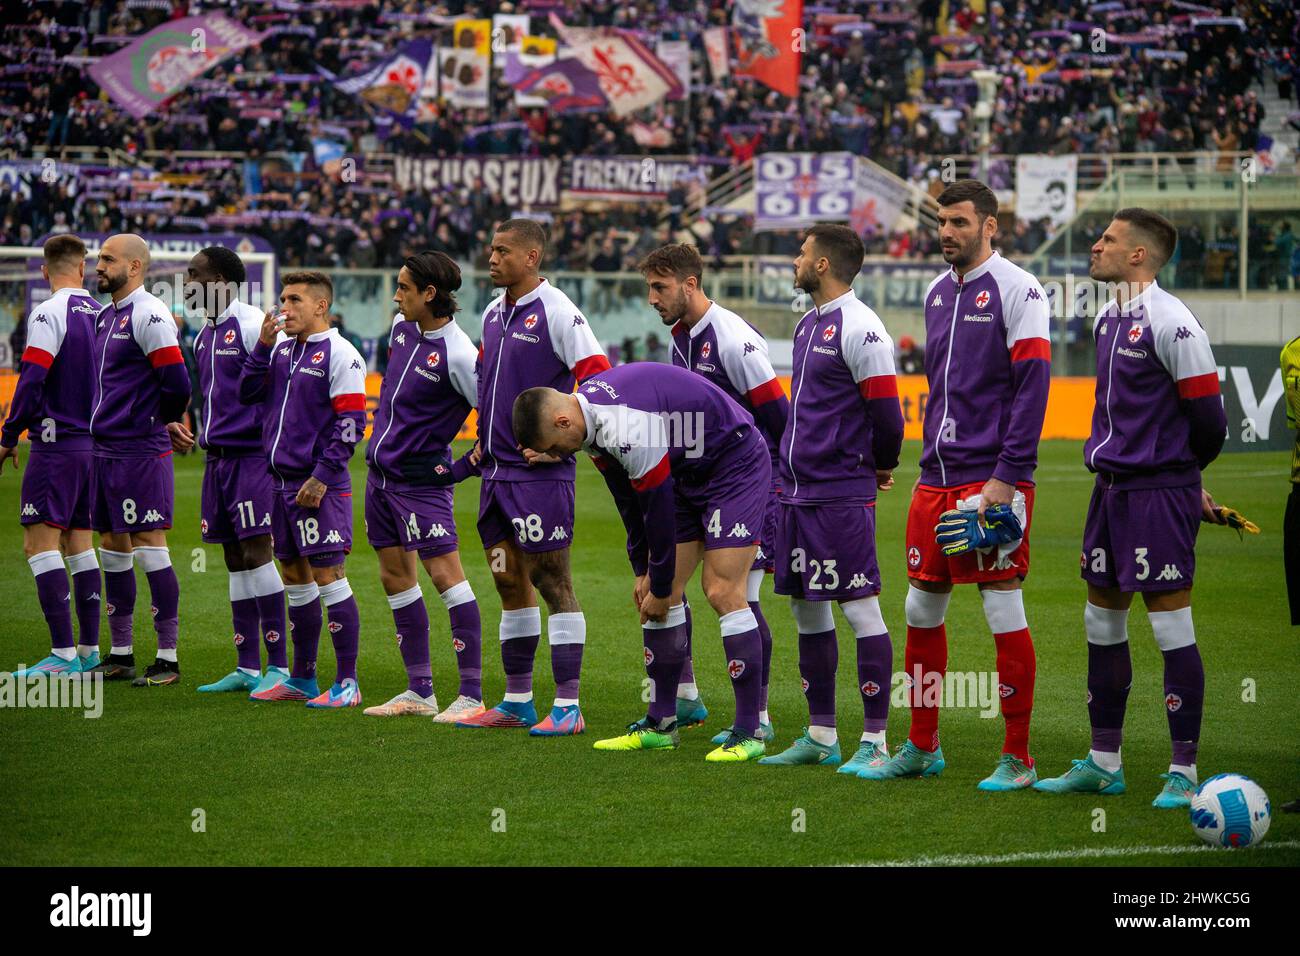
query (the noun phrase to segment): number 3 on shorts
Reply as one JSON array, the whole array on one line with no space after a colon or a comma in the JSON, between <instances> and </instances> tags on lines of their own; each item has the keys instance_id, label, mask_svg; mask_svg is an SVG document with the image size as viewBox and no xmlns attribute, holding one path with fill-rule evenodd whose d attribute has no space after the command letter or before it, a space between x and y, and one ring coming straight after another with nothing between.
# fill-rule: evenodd
<instances>
[{"instance_id":1,"label":"number 3 on shorts","mask_svg":"<svg viewBox=\"0 0 1300 956\"><path fill-rule=\"evenodd\" d=\"M535 513L527 515L526 519L517 517L511 519L515 527L520 544L528 542L540 542L545 534L542 525L540 515Z\"/></svg>"}]
</instances>

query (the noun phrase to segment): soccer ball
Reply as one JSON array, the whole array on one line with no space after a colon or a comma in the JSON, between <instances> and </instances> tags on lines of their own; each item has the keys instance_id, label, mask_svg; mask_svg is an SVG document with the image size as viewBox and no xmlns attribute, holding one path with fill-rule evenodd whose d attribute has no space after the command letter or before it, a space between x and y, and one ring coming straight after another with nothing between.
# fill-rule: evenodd
<instances>
[{"instance_id":1,"label":"soccer ball","mask_svg":"<svg viewBox=\"0 0 1300 956\"><path fill-rule=\"evenodd\" d=\"M1223 773L1212 777L1203 782L1191 799L1190 818L1194 831L1209 844L1233 848L1246 848L1261 842L1269 828L1271 820L1271 807L1267 795L1257 783L1241 774Z\"/></svg>"}]
</instances>

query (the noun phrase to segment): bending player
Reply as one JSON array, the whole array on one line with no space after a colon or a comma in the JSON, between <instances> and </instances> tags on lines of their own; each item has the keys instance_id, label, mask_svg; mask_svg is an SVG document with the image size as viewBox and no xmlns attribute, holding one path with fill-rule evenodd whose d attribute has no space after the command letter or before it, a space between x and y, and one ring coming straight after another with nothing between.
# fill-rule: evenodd
<instances>
[{"instance_id":1,"label":"bending player","mask_svg":"<svg viewBox=\"0 0 1300 956\"><path fill-rule=\"evenodd\" d=\"M94 451L91 523L101 536L101 556L105 580L104 595L112 642L111 654L94 670L108 680L134 678L132 686L164 686L180 682L177 658L179 583L171 562L166 535L172 524L174 489L172 452L165 423L182 420L192 391L177 337L177 326L169 307L143 288L150 261L147 243L135 234L119 234L104 240L97 263L98 291L110 293L113 301L100 312L94 351L95 390L89 425ZM158 653L143 675L135 676L133 648L133 619L136 591L134 563L146 570Z\"/></svg>"},{"instance_id":2,"label":"bending player","mask_svg":"<svg viewBox=\"0 0 1300 956\"><path fill-rule=\"evenodd\" d=\"M238 394L242 403L261 406L262 434L274 488L271 512L275 557L279 559L288 597L288 620L295 650L291 674L250 695L255 701L305 700L310 708L354 707L362 701L355 674L360 626L358 609L345 573L344 562L352 541L352 496L348 462L365 431L365 366L357 350L328 325L333 285L324 273L309 271L283 275L280 313L266 313L257 342L243 366ZM337 661L336 680L321 694L316 682L316 660L322 622L322 603L327 613Z\"/></svg>"},{"instance_id":3,"label":"bending player","mask_svg":"<svg viewBox=\"0 0 1300 956\"><path fill-rule=\"evenodd\" d=\"M493 284L506 290L483 313L478 392L478 442L471 458L482 473L478 529L503 607L499 632L506 690L503 702L479 715L458 721L458 727L528 728L535 737L579 734L585 728L579 704L579 683L587 623L573 591L569 549L574 531L575 464L572 459L526 461L511 430L511 408L520 392L539 385L572 392L574 384L610 366L588 323L568 297L539 275L546 234L536 221L515 218L500 223L492 239L489 270ZM541 633L538 591L549 607L547 626L556 691L551 713L538 722L532 691L533 662ZM469 473L462 467L453 477Z\"/></svg>"},{"instance_id":4,"label":"bending player","mask_svg":"<svg viewBox=\"0 0 1300 956\"><path fill-rule=\"evenodd\" d=\"M800 319L795 332L791 389L794 400L780 446L781 510L776 539L776 592L789 597L799 636L799 666L809 710L809 727L787 750L759 761L768 765L841 764L836 725L835 686L839 647L830 602L837 600L855 635L858 685L865 718L858 751L838 772L854 774L887 760L886 730L893 651L878 601L881 583L875 544L875 506L877 491L891 488L904 434L891 340L878 316L857 298L850 285L860 272L865 252L860 236L844 225L819 224L808 230L795 263L795 286L810 295L815 307Z\"/></svg>"},{"instance_id":5,"label":"bending player","mask_svg":"<svg viewBox=\"0 0 1300 956\"><path fill-rule=\"evenodd\" d=\"M528 453L567 456L587 447L613 494L628 534L628 553L636 579L633 598L639 609L651 695L648 714L630 725L625 735L596 742L596 750L674 749L678 744L676 693L687 650L683 590L702 559L702 587L718 618L735 697L735 718L725 742L705 757L710 762L744 762L764 753L764 742L757 737L760 702L762 649L756 619L746 600L745 583L756 552L770 485L769 453L749 414L711 383L686 370L643 363L614 368L588 379L574 395L545 387L526 390L514 401L513 430ZM683 541L683 519L690 515L694 537Z\"/></svg>"},{"instance_id":6,"label":"bending player","mask_svg":"<svg viewBox=\"0 0 1300 956\"><path fill-rule=\"evenodd\" d=\"M90 499L93 461L88 423L91 408L94 367L92 354L99 304L83 286L86 245L74 235L57 235L44 242L42 275L49 283L51 295L31 312L21 371L0 437L0 475L7 459L19 468L18 439L27 430L32 453L22 479L20 513L26 558L35 578L38 599L51 636L51 653L33 666L15 672L17 676L34 673L73 674L88 671L99 665L100 574L90 529ZM79 635L74 637L70 597L75 598ZM68 574L73 577L70 596Z\"/></svg>"},{"instance_id":7,"label":"bending player","mask_svg":"<svg viewBox=\"0 0 1300 956\"><path fill-rule=\"evenodd\" d=\"M285 590L273 560L271 529L272 486L257 409L239 402L239 381L245 361L259 339L263 312L238 297L248 275L237 253L220 246L210 246L193 255L187 267L187 291L197 297L204 319L193 347L205 409L196 442L206 451L200 509L202 541L221 544L228 573L236 669L216 682L200 686L199 692L256 692L273 686L289 676L287 655ZM184 454L194 447L196 438L181 421L167 425L173 450ZM261 675L258 629L267 648L267 672Z\"/></svg>"},{"instance_id":8,"label":"bending player","mask_svg":"<svg viewBox=\"0 0 1300 956\"><path fill-rule=\"evenodd\" d=\"M478 605L459 558L452 487L436 487L450 463L449 446L477 401L476 347L454 320L461 277L457 263L441 252L426 251L407 258L398 275L394 301L401 311L390 332L390 355L365 456L369 466L365 503L367 537L378 554L381 578L395 622L399 648L408 676L408 689L384 704L364 710L371 716L423 715L447 724L483 713L481 681L481 625ZM449 612L451 638L460 676L459 696L440 713L433 687L429 645L429 619L417 575L417 555Z\"/></svg>"},{"instance_id":9,"label":"bending player","mask_svg":"<svg viewBox=\"0 0 1300 956\"><path fill-rule=\"evenodd\" d=\"M762 650L760 721L758 737L770 741L774 735L766 706L773 638L761 609L760 593L764 577L774 569L773 556L779 486L776 458L790 405L770 363L765 339L738 315L709 300L700 287L704 263L694 245L668 244L653 251L638 265L648 285L649 303L672 330L672 364L704 376L750 412L768 447L773 483L760 535L762 540L747 580L746 596L759 628ZM695 683L690 649L691 637L690 609L686 604L687 655L677 696L678 727L689 727L703 722L707 714ZM686 540L698 540L687 515ZM725 729L713 739L721 745L728 735Z\"/></svg>"},{"instance_id":10,"label":"bending player","mask_svg":"<svg viewBox=\"0 0 1300 956\"><path fill-rule=\"evenodd\" d=\"M1103 307L1093 327L1097 345L1096 401L1090 437L1084 448L1085 466L1097 476L1084 527L1081 575L1087 583L1084 623L1088 647L1088 709L1092 732L1092 750L1061 777L1040 780L1034 789L1049 792L1123 793L1126 787L1121 760L1121 737L1132 673L1126 622L1134 593L1141 593L1164 664L1164 698L1172 744L1172 761L1153 807L1187 808L1197 785L1196 760L1204 697L1204 671L1195 636L1190 605L1199 522L1222 522L1201 481L1201 472L1219 455L1227 427L1214 356L1200 322L1177 297L1160 287L1155 277L1174 253L1178 232L1166 218L1141 208L1120 209L1091 250L1090 277L1116 286L1116 298Z\"/></svg>"},{"instance_id":11,"label":"bending player","mask_svg":"<svg viewBox=\"0 0 1300 956\"><path fill-rule=\"evenodd\" d=\"M936 775L945 763L939 742L937 704L922 689L942 682L947 663L946 612L954 584L976 583L994 641L1005 734L1002 755L993 773L977 786L986 791L1022 790L1038 779L1028 750L1036 666L1033 644L1025 615L1021 585L1029 570L1029 533L1034 497L1033 475L1046 407L1050 375L1049 307L1040 283L991 249L997 226L998 199L988 187L976 180L959 180L938 196L941 251L952 268L932 281L925 296L927 401L920 475L909 510L906 537L908 571L906 673L912 682L910 737L888 762L859 772L866 779ZM965 522L965 532L974 537L989 508L996 514L1015 514L1020 531L994 548L969 549L968 544L939 545L935 531L940 522Z\"/></svg>"}]
</instances>

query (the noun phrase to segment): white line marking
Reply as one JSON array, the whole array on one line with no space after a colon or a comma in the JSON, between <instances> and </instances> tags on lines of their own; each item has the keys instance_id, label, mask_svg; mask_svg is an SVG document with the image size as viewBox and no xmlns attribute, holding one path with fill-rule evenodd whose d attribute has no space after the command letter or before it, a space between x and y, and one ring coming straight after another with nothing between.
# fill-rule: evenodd
<instances>
[{"instance_id":1,"label":"white line marking","mask_svg":"<svg viewBox=\"0 0 1300 956\"><path fill-rule=\"evenodd\" d=\"M860 863L843 864L849 866L885 867L935 866L981 866L1037 862L1071 861L1083 859L1103 859L1150 855L1175 856L1194 854L1235 852L1224 848L1203 844L1175 846L1144 846L1105 848L1083 848L1063 850L1024 852L1000 855L959 854L951 855L923 856L899 860L872 861ZM1300 841L1290 840L1263 843L1240 853L1271 850L1300 849Z\"/></svg>"}]
</instances>

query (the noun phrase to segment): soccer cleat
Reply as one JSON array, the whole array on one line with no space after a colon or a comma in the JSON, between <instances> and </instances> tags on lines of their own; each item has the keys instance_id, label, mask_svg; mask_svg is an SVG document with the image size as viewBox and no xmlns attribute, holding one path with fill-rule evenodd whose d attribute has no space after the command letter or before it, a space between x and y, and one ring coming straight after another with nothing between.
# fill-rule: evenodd
<instances>
[{"instance_id":1,"label":"soccer cleat","mask_svg":"<svg viewBox=\"0 0 1300 956\"><path fill-rule=\"evenodd\" d=\"M530 700L521 702L504 701L476 716L458 720L454 726L477 728L522 728L531 727L538 723L534 702Z\"/></svg>"},{"instance_id":2,"label":"soccer cleat","mask_svg":"<svg viewBox=\"0 0 1300 956\"><path fill-rule=\"evenodd\" d=\"M863 741L854 756L837 768L836 773L856 776L861 770L872 767L878 767L884 764L889 758L886 748L879 744L869 741Z\"/></svg>"},{"instance_id":3,"label":"soccer cleat","mask_svg":"<svg viewBox=\"0 0 1300 956\"><path fill-rule=\"evenodd\" d=\"M362 699L357 682L350 678L339 683L335 683L325 692L306 702L307 707L315 709L336 709L348 707L354 707L360 704Z\"/></svg>"},{"instance_id":4,"label":"soccer cleat","mask_svg":"<svg viewBox=\"0 0 1300 956\"><path fill-rule=\"evenodd\" d=\"M255 686L250 689L249 700L259 700L258 694L264 693L290 677L290 673L287 669L274 666L268 666L264 675L262 675Z\"/></svg>"},{"instance_id":5,"label":"soccer cleat","mask_svg":"<svg viewBox=\"0 0 1300 956\"><path fill-rule=\"evenodd\" d=\"M483 713L485 709L482 701L468 697L460 694L457 699L433 718L433 722L447 724L475 717Z\"/></svg>"},{"instance_id":6,"label":"soccer cleat","mask_svg":"<svg viewBox=\"0 0 1300 956\"><path fill-rule=\"evenodd\" d=\"M23 677L43 674L65 676L82 672L77 659L66 660L56 655L51 654L37 663L13 672L13 677Z\"/></svg>"},{"instance_id":7,"label":"soccer cleat","mask_svg":"<svg viewBox=\"0 0 1300 956\"><path fill-rule=\"evenodd\" d=\"M707 754L705 758L706 762L742 762L754 760L765 753L765 745L762 740L740 734L732 730L722 745Z\"/></svg>"},{"instance_id":8,"label":"soccer cleat","mask_svg":"<svg viewBox=\"0 0 1300 956\"><path fill-rule=\"evenodd\" d=\"M824 765L833 766L841 763L841 754L838 742L829 746L821 744L813 740L805 726L802 735L795 740L791 746L781 753L762 757L757 763L764 765Z\"/></svg>"},{"instance_id":9,"label":"soccer cleat","mask_svg":"<svg viewBox=\"0 0 1300 956\"><path fill-rule=\"evenodd\" d=\"M97 650L84 657L79 655L77 659L78 667L78 673L87 673L91 672L100 665L101 659Z\"/></svg>"},{"instance_id":10,"label":"soccer cleat","mask_svg":"<svg viewBox=\"0 0 1300 956\"><path fill-rule=\"evenodd\" d=\"M88 671L82 673L101 674L104 681L125 680L135 679L136 673L133 654L121 655L110 653L108 657Z\"/></svg>"},{"instance_id":11,"label":"soccer cleat","mask_svg":"<svg viewBox=\"0 0 1300 956\"><path fill-rule=\"evenodd\" d=\"M553 707L550 713L541 722L537 723L529 729L529 735L534 736L562 736L577 735L584 732L585 723L577 704L560 707Z\"/></svg>"},{"instance_id":12,"label":"soccer cleat","mask_svg":"<svg viewBox=\"0 0 1300 956\"><path fill-rule=\"evenodd\" d=\"M317 697L320 693L315 677L301 678L277 676L278 680L264 689L259 689L250 694L250 700L257 701L308 701Z\"/></svg>"},{"instance_id":13,"label":"soccer cleat","mask_svg":"<svg viewBox=\"0 0 1300 956\"><path fill-rule=\"evenodd\" d=\"M1038 779L1035 767L1031 764L1026 764L1013 755L1003 753L994 772L977 784L977 789L988 792L1003 792L1030 788Z\"/></svg>"},{"instance_id":14,"label":"soccer cleat","mask_svg":"<svg viewBox=\"0 0 1300 956\"><path fill-rule=\"evenodd\" d=\"M1175 771L1160 775L1167 781L1161 791L1153 801L1152 807L1162 809L1190 809L1190 797L1197 790L1197 785L1180 772Z\"/></svg>"},{"instance_id":15,"label":"soccer cleat","mask_svg":"<svg viewBox=\"0 0 1300 956\"><path fill-rule=\"evenodd\" d=\"M363 711L364 715L380 717L414 716L429 718L436 717L439 712L435 694L426 699L421 697L416 692L408 689L393 698L385 704L368 707Z\"/></svg>"},{"instance_id":16,"label":"soccer cleat","mask_svg":"<svg viewBox=\"0 0 1300 956\"><path fill-rule=\"evenodd\" d=\"M1042 779L1033 785L1033 789L1041 792L1058 793L1086 793L1106 795L1116 795L1126 793L1126 788L1122 767L1113 773L1105 770L1092 761L1090 756L1082 760L1073 760L1071 769L1059 777Z\"/></svg>"},{"instance_id":17,"label":"soccer cleat","mask_svg":"<svg viewBox=\"0 0 1300 956\"><path fill-rule=\"evenodd\" d=\"M660 750L669 750L676 749L680 742L679 725L676 720L661 721L656 727L647 716L627 726L628 733L621 736L599 740L594 743L593 749L608 751Z\"/></svg>"},{"instance_id":18,"label":"soccer cleat","mask_svg":"<svg viewBox=\"0 0 1300 956\"><path fill-rule=\"evenodd\" d=\"M171 685L180 683L180 670L177 662L157 659L147 667L144 675L135 678L132 682L132 686L139 687L150 687Z\"/></svg>"},{"instance_id":19,"label":"soccer cleat","mask_svg":"<svg viewBox=\"0 0 1300 956\"><path fill-rule=\"evenodd\" d=\"M705 722L709 713L701 698L690 699L678 697L676 701L676 721L679 729L685 729L701 725Z\"/></svg>"},{"instance_id":20,"label":"soccer cleat","mask_svg":"<svg viewBox=\"0 0 1300 956\"><path fill-rule=\"evenodd\" d=\"M260 683L261 679L260 675L255 677L240 670L236 670L215 682L199 686L196 690L205 693L232 692L236 691L249 692L255 689Z\"/></svg>"},{"instance_id":21,"label":"soccer cleat","mask_svg":"<svg viewBox=\"0 0 1300 956\"><path fill-rule=\"evenodd\" d=\"M760 723L758 730L756 734L756 739L766 742L774 740L775 734L773 725L769 723ZM729 727L716 734L710 741L717 746L722 746L733 733L733 728Z\"/></svg>"},{"instance_id":22,"label":"soccer cleat","mask_svg":"<svg viewBox=\"0 0 1300 956\"><path fill-rule=\"evenodd\" d=\"M938 776L946 766L941 747L930 753L919 749L908 739L896 752L893 756L878 766L869 766L859 771L858 776L862 779L882 780L906 777L919 777Z\"/></svg>"}]
</instances>

